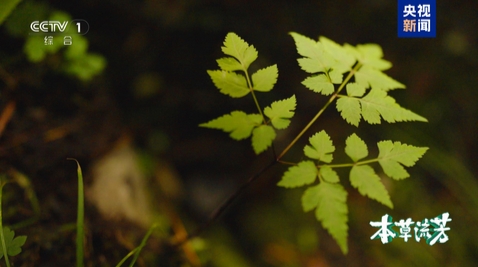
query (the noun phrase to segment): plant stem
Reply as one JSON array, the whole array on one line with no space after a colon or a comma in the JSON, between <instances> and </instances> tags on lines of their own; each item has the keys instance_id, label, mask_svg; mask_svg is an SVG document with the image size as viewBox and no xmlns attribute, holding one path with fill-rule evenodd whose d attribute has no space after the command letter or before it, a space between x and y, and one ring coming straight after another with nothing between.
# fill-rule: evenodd
<instances>
[{"instance_id":1,"label":"plant stem","mask_svg":"<svg viewBox=\"0 0 478 267\"><path fill-rule=\"evenodd\" d=\"M129 267L133 267L138 258L141 251L144 247L146 244L146 242L151 235L154 229L158 226L157 224L153 224L150 228L146 234L143 238L140 244L137 248L132 261L129 266Z\"/></svg>"},{"instance_id":2,"label":"plant stem","mask_svg":"<svg viewBox=\"0 0 478 267\"><path fill-rule=\"evenodd\" d=\"M6 264L7 267L10 267L10 265L8 257L6 244L4 235L4 231L2 223L3 218L2 217L2 194L3 188L6 183L5 181L4 183L5 177L6 176L2 175L0 177L0 236L2 248L3 255L5 260Z\"/></svg>"},{"instance_id":3,"label":"plant stem","mask_svg":"<svg viewBox=\"0 0 478 267\"><path fill-rule=\"evenodd\" d=\"M116 266L117 267L121 267L125 261L136 253L136 252L139 248L140 247L136 247L136 248L129 252Z\"/></svg>"},{"instance_id":4,"label":"plant stem","mask_svg":"<svg viewBox=\"0 0 478 267\"><path fill-rule=\"evenodd\" d=\"M334 94L330 97L326 104L322 107L314 117L302 130L285 149L281 152L277 158L278 162L292 147L304 134L315 122L321 115L329 105L333 102L340 92L345 86L355 73L360 67L362 65L358 64L357 64L355 68L351 71L349 73L345 79Z\"/></svg>"},{"instance_id":5,"label":"plant stem","mask_svg":"<svg viewBox=\"0 0 478 267\"><path fill-rule=\"evenodd\" d=\"M356 162L352 163L339 164L335 164L325 165L331 168L336 168L351 167L355 166L364 165L377 162L380 159L376 158L374 159L372 159L361 161Z\"/></svg>"},{"instance_id":6,"label":"plant stem","mask_svg":"<svg viewBox=\"0 0 478 267\"><path fill-rule=\"evenodd\" d=\"M268 124L267 123L265 116L263 114L260 106L256 96L255 95L253 88L252 83L248 74L247 69L242 70L244 71L246 78L247 83L252 96L255 104L262 118L264 124Z\"/></svg>"},{"instance_id":7,"label":"plant stem","mask_svg":"<svg viewBox=\"0 0 478 267\"><path fill-rule=\"evenodd\" d=\"M180 246L185 242L199 235L222 215L222 214L241 194L242 192L266 171L273 166L279 162L274 160L267 165L262 169L252 176L244 183L227 199L212 213L210 217L205 223L200 226L193 232L189 234L181 240L177 241L172 244L175 246Z\"/></svg>"},{"instance_id":8,"label":"plant stem","mask_svg":"<svg viewBox=\"0 0 478 267\"><path fill-rule=\"evenodd\" d=\"M77 165L78 187L78 199L77 210L76 241L76 267L84 267L84 250L83 252L84 246L84 197L83 178L81 168L79 163L76 159L68 158L68 160L72 160L76 161Z\"/></svg>"}]
</instances>

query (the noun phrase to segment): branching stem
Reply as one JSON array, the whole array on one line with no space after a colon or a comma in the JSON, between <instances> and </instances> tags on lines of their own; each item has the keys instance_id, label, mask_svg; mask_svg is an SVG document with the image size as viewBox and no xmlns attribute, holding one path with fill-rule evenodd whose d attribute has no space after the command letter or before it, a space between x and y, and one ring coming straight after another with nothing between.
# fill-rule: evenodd
<instances>
[{"instance_id":1,"label":"branching stem","mask_svg":"<svg viewBox=\"0 0 478 267\"><path fill-rule=\"evenodd\" d=\"M325 110L337 97L340 92L345 86L355 73L360 67L362 65L358 64L357 64L353 70L349 72L349 73L337 90L329 99L325 105L321 108L315 116L302 130L285 149L281 152L277 158L277 161L279 161L293 146L305 133L316 121L322 114Z\"/></svg>"},{"instance_id":2,"label":"branching stem","mask_svg":"<svg viewBox=\"0 0 478 267\"><path fill-rule=\"evenodd\" d=\"M287 147L283 150L279 156L276 155L274 150L274 160L272 161L262 169L252 176L243 184L211 214L210 218L202 225L198 227L195 231L189 234L180 240L176 240L172 242L174 246L179 246L199 235L222 215L229 206L240 196L243 191L266 171L273 166L278 163L293 165L294 163L283 161L280 160L305 133L316 121L325 110L334 100L360 67L359 63L349 73L337 90L330 98L327 103L323 106L315 116L302 130ZM255 103L257 108L263 118L264 124L266 121L256 97L247 71L245 70L246 79ZM366 164L367 160L362 162L351 164L347 164L347 166ZM328 165L332 167L346 167L341 165Z\"/></svg>"},{"instance_id":3,"label":"branching stem","mask_svg":"<svg viewBox=\"0 0 478 267\"><path fill-rule=\"evenodd\" d=\"M173 246L180 246L185 242L199 235L222 215L222 214L241 194L244 190L265 172L274 165L278 163L275 159L255 174L253 175L243 184L227 199L213 212L208 220L194 231L181 240L174 242Z\"/></svg>"}]
</instances>

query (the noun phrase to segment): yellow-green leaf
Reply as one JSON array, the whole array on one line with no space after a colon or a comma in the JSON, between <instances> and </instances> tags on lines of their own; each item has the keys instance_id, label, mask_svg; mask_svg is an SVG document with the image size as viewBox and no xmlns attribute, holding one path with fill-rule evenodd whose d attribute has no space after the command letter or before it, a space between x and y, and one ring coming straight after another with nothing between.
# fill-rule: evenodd
<instances>
[{"instance_id":1,"label":"yellow-green leaf","mask_svg":"<svg viewBox=\"0 0 478 267\"><path fill-rule=\"evenodd\" d=\"M312 183L316 180L318 172L315 164L311 161L300 161L296 166L292 166L288 168L288 169L283 175L281 181L277 185L282 187L291 188L298 187Z\"/></svg>"},{"instance_id":2,"label":"yellow-green leaf","mask_svg":"<svg viewBox=\"0 0 478 267\"><path fill-rule=\"evenodd\" d=\"M347 138L346 141L345 151L348 156L355 162L359 160L368 156L368 149L366 143L361 139L354 133Z\"/></svg>"},{"instance_id":3,"label":"yellow-green leaf","mask_svg":"<svg viewBox=\"0 0 478 267\"><path fill-rule=\"evenodd\" d=\"M371 124L375 124L380 123L380 116L386 121L390 123L405 121L417 121L428 122L425 118L421 116L416 114L409 110L401 107L400 105L395 102L395 99L387 95L385 91L377 89L372 89L366 96L360 99L362 114L364 120Z\"/></svg>"},{"instance_id":4,"label":"yellow-green leaf","mask_svg":"<svg viewBox=\"0 0 478 267\"><path fill-rule=\"evenodd\" d=\"M221 93L237 98L247 95L250 91L247 85L246 79L243 75L223 70L208 70L207 72L211 78L216 87L219 89Z\"/></svg>"},{"instance_id":5,"label":"yellow-green leaf","mask_svg":"<svg viewBox=\"0 0 478 267\"><path fill-rule=\"evenodd\" d=\"M234 111L230 113L210 121L206 123L201 124L198 126L215 129L219 129L230 133L231 138L238 140L248 138L251 134L254 127L261 124L262 119L259 114L247 114L241 111Z\"/></svg>"},{"instance_id":6,"label":"yellow-green leaf","mask_svg":"<svg viewBox=\"0 0 478 267\"><path fill-rule=\"evenodd\" d=\"M337 110L339 111L342 117L343 118L349 123L355 126L358 126L361 119L361 114L360 103L359 99L354 98L350 97L342 97L337 100L336 105Z\"/></svg>"},{"instance_id":7,"label":"yellow-green leaf","mask_svg":"<svg viewBox=\"0 0 478 267\"><path fill-rule=\"evenodd\" d=\"M269 147L271 146L273 140L275 139L276 135L275 131L273 127L268 125L261 125L253 130L252 133L252 147L256 154L259 154L264 151Z\"/></svg>"},{"instance_id":8,"label":"yellow-green leaf","mask_svg":"<svg viewBox=\"0 0 478 267\"><path fill-rule=\"evenodd\" d=\"M266 92L272 90L274 86L277 81L278 76L278 72L277 65L273 65L259 70L252 74L252 78L253 88L255 91Z\"/></svg>"},{"instance_id":9,"label":"yellow-green leaf","mask_svg":"<svg viewBox=\"0 0 478 267\"><path fill-rule=\"evenodd\" d=\"M393 205L390 199L390 197L385 187L378 176L373 169L373 168L368 165L357 165L353 166L350 172L350 181L352 186L357 189L361 195L366 196L379 202L393 209Z\"/></svg>"},{"instance_id":10,"label":"yellow-green leaf","mask_svg":"<svg viewBox=\"0 0 478 267\"><path fill-rule=\"evenodd\" d=\"M258 53L254 46L250 45L242 39L235 33L228 33L225 38L224 45L222 48L223 53L235 57L239 61L243 68L243 70L247 70L250 64L257 59Z\"/></svg>"},{"instance_id":11,"label":"yellow-green leaf","mask_svg":"<svg viewBox=\"0 0 478 267\"><path fill-rule=\"evenodd\" d=\"M409 177L408 173L402 165L409 167L413 166L424 154L428 149L427 147L417 147L405 144L398 142L393 142L388 140L384 141L378 142L379 156L378 154L379 163L383 169L386 175L392 178L397 179L403 179Z\"/></svg>"},{"instance_id":12,"label":"yellow-green leaf","mask_svg":"<svg viewBox=\"0 0 478 267\"><path fill-rule=\"evenodd\" d=\"M329 77L324 74L319 74L319 75L308 77L302 82L302 84L311 90L315 92L320 93L324 95L329 95L333 93L334 91L334 86Z\"/></svg>"},{"instance_id":13,"label":"yellow-green leaf","mask_svg":"<svg viewBox=\"0 0 478 267\"><path fill-rule=\"evenodd\" d=\"M323 162L329 163L332 161L333 157L332 153L335 151L335 147L334 147L329 135L323 130L309 138L310 146L307 144L304 148L304 154L308 157L313 159L317 159Z\"/></svg>"},{"instance_id":14,"label":"yellow-green leaf","mask_svg":"<svg viewBox=\"0 0 478 267\"><path fill-rule=\"evenodd\" d=\"M348 228L347 224L348 218L348 209L346 203L347 193L343 187L339 184L334 184L323 182L318 185L308 188L304 193L302 197L302 204L304 211L309 211L317 207L315 211L316 218L320 221L322 225L331 235L336 241L344 254L348 253L347 239L348 233Z\"/></svg>"},{"instance_id":15,"label":"yellow-green leaf","mask_svg":"<svg viewBox=\"0 0 478 267\"><path fill-rule=\"evenodd\" d=\"M306 57L298 60L299 64L303 70L309 73L326 72L330 69L337 64L335 60L329 53L325 51L323 45L319 42L313 40L309 38L294 32L289 33L293 38L296 44L297 50L300 55Z\"/></svg>"},{"instance_id":16,"label":"yellow-green leaf","mask_svg":"<svg viewBox=\"0 0 478 267\"><path fill-rule=\"evenodd\" d=\"M293 96L287 99L282 100L273 102L270 107L266 107L264 110L264 114L270 119L273 126L277 129L284 129L288 127L290 123L290 118L293 117L296 105L296 99L294 94Z\"/></svg>"},{"instance_id":17,"label":"yellow-green leaf","mask_svg":"<svg viewBox=\"0 0 478 267\"><path fill-rule=\"evenodd\" d=\"M221 70L230 71L234 71L241 70L243 69L241 64L235 59L231 57L226 57L216 60Z\"/></svg>"},{"instance_id":18,"label":"yellow-green leaf","mask_svg":"<svg viewBox=\"0 0 478 267\"><path fill-rule=\"evenodd\" d=\"M320 178L321 176L323 180L330 183L338 183L339 181L339 177L335 170L333 170L330 166L324 165L325 166L321 166L319 172Z\"/></svg>"}]
</instances>

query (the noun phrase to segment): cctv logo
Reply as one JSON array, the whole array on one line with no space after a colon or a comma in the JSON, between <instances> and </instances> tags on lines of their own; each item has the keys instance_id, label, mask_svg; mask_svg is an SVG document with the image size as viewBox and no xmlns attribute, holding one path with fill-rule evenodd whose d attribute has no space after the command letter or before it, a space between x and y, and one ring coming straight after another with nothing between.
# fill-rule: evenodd
<instances>
[{"instance_id":1,"label":"cctv logo","mask_svg":"<svg viewBox=\"0 0 478 267\"><path fill-rule=\"evenodd\" d=\"M65 22L61 23L58 21L46 21L38 22L40 21L35 21L31 23L30 27L33 32L37 32L41 31L46 33L60 31L60 32L64 32L65 31L68 24L68 21L63 21Z\"/></svg>"}]
</instances>

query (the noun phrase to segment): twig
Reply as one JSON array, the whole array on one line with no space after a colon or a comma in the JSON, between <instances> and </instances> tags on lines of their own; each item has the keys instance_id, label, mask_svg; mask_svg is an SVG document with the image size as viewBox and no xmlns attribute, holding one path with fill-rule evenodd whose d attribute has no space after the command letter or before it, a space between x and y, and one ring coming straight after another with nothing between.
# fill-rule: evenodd
<instances>
[{"instance_id":1,"label":"twig","mask_svg":"<svg viewBox=\"0 0 478 267\"><path fill-rule=\"evenodd\" d=\"M12 116L15 110L15 107L16 105L14 101L9 101L6 106L3 110L0 116L0 138L6 126L11 119Z\"/></svg>"},{"instance_id":2,"label":"twig","mask_svg":"<svg viewBox=\"0 0 478 267\"><path fill-rule=\"evenodd\" d=\"M213 212L208 220L194 231L186 236L181 240L177 240L172 244L175 246L180 246L184 243L193 238L198 236L206 229L218 219L225 211L243 192L246 189L257 179L266 171L273 166L278 162L275 158L272 161L259 171L253 175L244 183L227 199Z\"/></svg>"}]
</instances>

